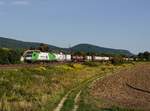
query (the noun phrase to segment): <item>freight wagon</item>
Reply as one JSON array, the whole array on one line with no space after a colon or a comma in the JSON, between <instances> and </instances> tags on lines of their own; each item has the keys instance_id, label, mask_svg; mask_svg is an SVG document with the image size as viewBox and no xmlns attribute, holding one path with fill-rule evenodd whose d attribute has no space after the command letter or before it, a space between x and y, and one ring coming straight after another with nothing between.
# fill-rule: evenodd
<instances>
[{"instance_id":1,"label":"freight wagon","mask_svg":"<svg viewBox=\"0 0 150 111\"><path fill-rule=\"evenodd\" d=\"M84 62L86 60L85 56L77 55L71 55L71 58L72 62Z\"/></svg>"},{"instance_id":2,"label":"freight wagon","mask_svg":"<svg viewBox=\"0 0 150 111\"><path fill-rule=\"evenodd\" d=\"M106 61L110 60L110 57L105 57L97 56L93 56L93 60L96 61Z\"/></svg>"}]
</instances>

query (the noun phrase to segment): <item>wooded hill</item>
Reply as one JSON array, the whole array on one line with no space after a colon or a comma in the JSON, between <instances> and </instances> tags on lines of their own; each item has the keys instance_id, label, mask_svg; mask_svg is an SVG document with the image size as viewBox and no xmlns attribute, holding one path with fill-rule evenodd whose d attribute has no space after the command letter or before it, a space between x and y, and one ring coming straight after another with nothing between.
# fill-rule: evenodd
<instances>
[{"instance_id":1,"label":"wooded hill","mask_svg":"<svg viewBox=\"0 0 150 111\"><path fill-rule=\"evenodd\" d=\"M89 44L79 44L74 46L70 48L61 48L56 46L50 45L48 44L49 49L52 51L60 51L68 53L68 52L73 51L71 52L76 52L78 51L88 53L109 54L115 54L119 55L117 54L132 56L130 55L134 55L129 51L127 50L117 49L107 48L93 45ZM35 42L26 42L18 40L12 39L1 37L0 38L0 48L7 48L18 49L22 49L27 48L25 49L31 48L35 48L39 47L41 43Z\"/></svg>"}]
</instances>

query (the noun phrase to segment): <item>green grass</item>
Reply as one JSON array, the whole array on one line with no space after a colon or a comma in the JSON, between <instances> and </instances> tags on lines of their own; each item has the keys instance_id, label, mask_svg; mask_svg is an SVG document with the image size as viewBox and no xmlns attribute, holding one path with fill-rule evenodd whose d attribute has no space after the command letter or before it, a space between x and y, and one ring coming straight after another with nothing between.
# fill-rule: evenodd
<instances>
[{"instance_id":1,"label":"green grass","mask_svg":"<svg viewBox=\"0 0 150 111\"><path fill-rule=\"evenodd\" d=\"M76 64L68 64L52 66L40 66L33 68L23 68L4 70L0 70L0 111L50 111L55 108L61 99L69 90L74 88L80 85L85 83L91 78L97 75L97 74L101 74L110 72L114 72L114 71L127 66L114 66L110 64L100 64L99 62L99 64L92 67L88 65ZM69 98L65 103L65 108L64 106L63 111L67 111L72 106L75 95L78 91L74 91L71 95L69 95L70 100Z\"/></svg>"},{"instance_id":2,"label":"green grass","mask_svg":"<svg viewBox=\"0 0 150 111\"><path fill-rule=\"evenodd\" d=\"M79 84L84 80L92 76L91 72L94 72L95 69L79 64L73 64L73 68L69 65L65 65L49 66L47 67L41 66L33 68L24 68L4 70L0 70L0 110L11 111L18 111L22 110L27 111L37 111L53 109L64 95L66 92Z\"/></svg>"}]
</instances>

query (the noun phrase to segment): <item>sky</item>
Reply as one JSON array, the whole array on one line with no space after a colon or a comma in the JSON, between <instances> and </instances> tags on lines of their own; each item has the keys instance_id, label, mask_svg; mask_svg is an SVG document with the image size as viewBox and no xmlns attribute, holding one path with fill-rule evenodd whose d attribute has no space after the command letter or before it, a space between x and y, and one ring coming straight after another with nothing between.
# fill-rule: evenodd
<instances>
[{"instance_id":1,"label":"sky","mask_svg":"<svg viewBox=\"0 0 150 111\"><path fill-rule=\"evenodd\" d=\"M125 49L129 50L133 53L136 53L146 51L150 51L150 0L0 0L0 36L26 41L46 43L57 46L64 47L69 47L81 43L88 43L100 46L105 47L120 49Z\"/></svg>"}]
</instances>

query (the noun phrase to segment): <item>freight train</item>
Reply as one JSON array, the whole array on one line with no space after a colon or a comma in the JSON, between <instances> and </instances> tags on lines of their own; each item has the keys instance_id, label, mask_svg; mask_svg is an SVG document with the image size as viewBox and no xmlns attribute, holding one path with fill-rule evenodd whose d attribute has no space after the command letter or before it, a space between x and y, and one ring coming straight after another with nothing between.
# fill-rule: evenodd
<instances>
[{"instance_id":1,"label":"freight train","mask_svg":"<svg viewBox=\"0 0 150 111\"><path fill-rule=\"evenodd\" d=\"M58 53L46 52L42 52L39 50L27 50L27 52L26 50L21 58L21 61L24 62L32 63L37 62L77 62L92 61L108 61L112 58L110 57L94 56L95 55L91 56L86 56L76 55L68 54Z\"/></svg>"}]
</instances>

